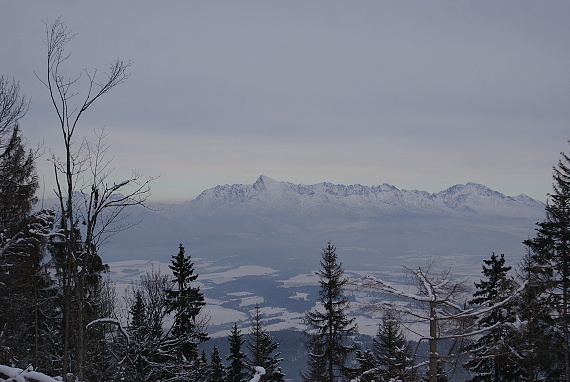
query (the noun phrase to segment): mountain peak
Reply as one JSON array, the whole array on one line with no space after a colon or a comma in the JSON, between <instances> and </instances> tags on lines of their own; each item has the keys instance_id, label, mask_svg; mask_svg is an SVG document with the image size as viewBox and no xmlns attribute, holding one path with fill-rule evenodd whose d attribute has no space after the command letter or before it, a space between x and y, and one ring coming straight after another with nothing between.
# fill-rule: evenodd
<instances>
[{"instance_id":1,"label":"mountain peak","mask_svg":"<svg viewBox=\"0 0 570 382\"><path fill-rule=\"evenodd\" d=\"M253 188L257 190L265 189L269 185L274 185L280 182L278 182L271 178L265 175L260 175L257 180L253 183Z\"/></svg>"},{"instance_id":2,"label":"mountain peak","mask_svg":"<svg viewBox=\"0 0 570 382\"><path fill-rule=\"evenodd\" d=\"M477 183L469 182L465 184L457 184L446 189L437 194L446 194L450 195L457 194L473 194L490 195L506 197L501 193L493 190L484 185Z\"/></svg>"}]
</instances>

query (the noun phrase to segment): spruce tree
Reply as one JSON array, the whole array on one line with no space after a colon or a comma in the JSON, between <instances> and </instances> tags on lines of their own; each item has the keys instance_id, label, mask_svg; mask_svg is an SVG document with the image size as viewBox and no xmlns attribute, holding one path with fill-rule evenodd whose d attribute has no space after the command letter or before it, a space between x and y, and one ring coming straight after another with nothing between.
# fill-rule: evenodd
<instances>
[{"instance_id":1,"label":"spruce tree","mask_svg":"<svg viewBox=\"0 0 570 382\"><path fill-rule=\"evenodd\" d=\"M145 375L145 370L148 365L148 355L145 350L148 339L149 332L148 329L148 318L145 303L141 291L137 290L135 293L135 300L129 310L131 320L127 329L130 339L128 352L131 365L126 365L131 367L127 374L135 379L142 379Z\"/></svg>"},{"instance_id":2,"label":"spruce tree","mask_svg":"<svg viewBox=\"0 0 570 382\"><path fill-rule=\"evenodd\" d=\"M178 255L172 255L172 263L170 267L174 275L173 284L174 287L166 291L166 295L167 299L166 304L168 313L174 313L174 323L172 329L172 336L176 358L180 361L184 360L191 361L197 360L198 356L198 344L204 341L208 338L197 318L202 308L205 304L203 295L200 291L200 288L191 286L191 283L197 279L198 275L194 275L194 269L190 257L185 255L184 247L180 243Z\"/></svg>"},{"instance_id":3,"label":"spruce tree","mask_svg":"<svg viewBox=\"0 0 570 382\"><path fill-rule=\"evenodd\" d=\"M548 292L550 297L552 312L555 323L556 331L562 333L562 346L552 346L551 358L556 359L559 364L558 368L563 380L569 382L570 378L570 158L566 153L561 153L561 158L553 170L553 191L549 196L549 201L546 207L546 220L537 224L537 233L535 237L524 242L530 248L545 274L549 276Z\"/></svg>"},{"instance_id":4,"label":"spruce tree","mask_svg":"<svg viewBox=\"0 0 570 382\"><path fill-rule=\"evenodd\" d=\"M308 382L312 381L315 382L323 382L328 381L327 376L328 365L325 357L324 344L322 341L319 342L317 337L307 335L307 340L305 344L308 351L307 370L302 373L302 380Z\"/></svg>"},{"instance_id":5,"label":"spruce tree","mask_svg":"<svg viewBox=\"0 0 570 382\"><path fill-rule=\"evenodd\" d=\"M394 313L388 310L379 326L377 334L373 341L373 354L377 369L377 375L382 380L398 380L404 382L410 382L415 380L415 373L413 369L413 361L411 355L411 348L403 333Z\"/></svg>"},{"instance_id":6,"label":"spruce tree","mask_svg":"<svg viewBox=\"0 0 570 382\"><path fill-rule=\"evenodd\" d=\"M146 321L147 317L145 304L140 290L135 291L135 301L130 309L131 321L129 327L129 329L134 337L139 336L144 332L146 325Z\"/></svg>"},{"instance_id":7,"label":"spruce tree","mask_svg":"<svg viewBox=\"0 0 570 382\"><path fill-rule=\"evenodd\" d=\"M242 352L242 347L245 341L241 332L238 328L236 323L232 328L228 339L229 343L229 353L226 358L230 363L227 368L226 373L226 382L243 382L249 380L248 378L246 359L246 354Z\"/></svg>"},{"instance_id":8,"label":"spruce tree","mask_svg":"<svg viewBox=\"0 0 570 382\"><path fill-rule=\"evenodd\" d=\"M36 367L42 365L45 358L41 352L51 337L46 333L54 328L54 317L58 314L57 307L42 299L52 295L56 290L50 274L45 271L44 265L45 247L54 223L54 216L53 212L43 210L25 218L18 232L11 237L7 237L1 249L0 278L0 323L2 333L0 337L0 346L11 349L18 366L25 367L31 364Z\"/></svg>"},{"instance_id":9,"label":"spruce tree","mask_svg":"<svg viewBox=\"0 0 570 382\"><path fill-rule=\"evenodd\" d=\"M510 350L512 346L513 331L510 323L515 322L515 314L513 303L508 303L500 308L492 310L479 319L479 326L484 327L491 327L491 329L475 340L476 341L465 348L472 353L473 359L466 363L464 367L478 374L470 380L474 382L493 381L516 381L517 370L515 357ZM515 293L515 282L508 274L512 267L505 265L504 253L498 257L493 253L490 260L485 259L482 272L486 279L482 280L475 284L476 290L470 303L478 306L489 307L505 299Z\"/></svg>"},{"instance_id":10,"label":"spruce tree","mask_svg":"<svg viewBox=\"0 0 570 382\"><path fill-rule=\"evenodd\" d=\"M127 329L130 339L129 343L127 369L127 379L134 380L160 380L170 378L181 369L173 353L170 339L165 328L166 315L166 292L171 286L170 277L153 268L143 275L139 284L128 291L130 321Z\"/></svg>"},{"instance_id":11,"label":"spruce tree","mask_svg":"<svg viewBox=\"0 0 570 382\"><path fill-rule=\"evenodd\" d=\"M559 349L563 348L563 337L560 332L555 330L555 318L552 313L553 305L549 291L552 275L550 266L545 266L539 258L529 249L524 256L517 275L523 285L522 291L516 296L514 307L517 320L513 325L510 352L513 356L517 370L516 380L527 381L540 381L561 380L560 358L555 356L555 352L559 353Z\"/></svg>"},{"instance_id":12,"label":"spruce tree","mask_svg":"<svg viewBox=\"0 0 570 382\"><path fill-rule=\"evenodd\" d=\"M225 382L225 367L222 362L222 359L216 346L214 346L211 355L210 370L210 374L211 382Z\"/></svg>"},{"instance_id":13,"label":"spruce tree","mask_svg":"<svg viewBox=\"0 0 570 382\"><path fill-rule=\"evenodd\" d=\"M11 236L14 235L22 229L22 225L26 217L30 215L33 207L37 200L35 193L39 187L33 152L26 149L17 123L13 128L11 137L6 146L4 152L0 154L0 226L5 235Z\"/></svg>"},{"instance_id":14,"label":"spruce tree","mask_svg":"<svg viewBox=\"0 0 570 382\"><path fill-rule=\"evenodd\" d=\"M353 345L349 343L349 337L357 332L357 328L354 323L355 319L347 317L348 301L343 292L343 288L349 280L344 275L342 264L338 262L335 246L329 241L322 252L320 264L321 268L316 274L319 278L319 302L322 309L315 309L306 313L305 321L309 328L307 332L308 338L306 345L309 351L308 371L303 374L303 380L315 382L319 381L326 382L342 381L347 375L346 362L349 355L354 349Z\"/></svg>"},{"instance_id":15,"label":"spruce tree","mask_svg":"<svg viewBox=\"0 0 570 382\"><path fill-rule=\"evenodd\" d=\"M208 363L206 355L203 350L196 363L193 381L198 382L211 382L211 376L210 378L211 371L210 366Z\"/></svg>"},{"instance_id":16,"label":"spruce tree","mask_svg":"<svg viewBox=\"0 0 570 382\"><path fill-rule=\"evenodd\" d=\"M61 290L53 276L50 262L42 266L36 274L37 286L37 304L34 310L37 314L37 338L34 342L34 350L35 356L34 369L41 370L46 373L52 375L61 375L61 358L62 354L61 351L63 344L61 333L63 332L61 317Z\"/></svg>"},{"instance_id":17,"label":"spruce tree","mask_svg":"<svg viewBox=\"0 0 570 382\"><path fill-rule=\"evenodd\" d=\"M356 351L355 360L358 365L354 373L354 377L351 379L360 382L372 382L378 380L378 366L375 358L373 353L371 349L357 349Z\"/></svg>"},{"instance_id":18,"label":"spruce tree","mask_svg":"<svg viewBox=\"0 0 570 382\"><path fill-rule=\"evenodd\" d=\"M247 363L252 373L257 365L264 368L266 373L262 380L270 382L280 382L284 381L284 376L279 365L283 358L279 358L280 353L276 351L280 345L274 341L272 337L263 327L259 305L257 303L252 317L251 330L247 342L247 347L251 355L247 359Z\"/></svg>"},{"instance_id":19,"label":"spruce tree","mask_svg":"<svg viewBox=\"0 0 570 382\"><path fill-rule=\"evenodd\" d=\"M0 326L1 330L0 345L9 350L19 366L26 367L31 364L36 367L43 365L44 358L40 351L46 348L48 339L53 337L46 335L47 327L54 328L49 319L57 314L53 305L45 304L40 299L46 295L53 293L53 283L51 275L44 271L45 246L52 232L55 217L53 211L43 210L33 213L32 209L37 200L35 195L38 185L34 152L26 149L18 124L18 117L7 123L5 113L10 110L6 109L0 112L0 124L4 126L0 134L0 313ZM6 106L6 96L12 97L13 101L19 99L17 94L5 94L7 82L0 76L0 105ZM49 292L44 288L51 288Z\"/></svg>"}]
</instances>

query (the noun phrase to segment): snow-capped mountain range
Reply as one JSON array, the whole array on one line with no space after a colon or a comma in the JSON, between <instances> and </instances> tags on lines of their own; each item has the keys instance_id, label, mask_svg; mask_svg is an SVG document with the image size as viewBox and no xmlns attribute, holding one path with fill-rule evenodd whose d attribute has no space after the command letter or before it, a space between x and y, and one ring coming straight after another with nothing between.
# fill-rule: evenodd
<instances>
[{"instance_id":1,"label":"snow-capped mountain range","mask_svg":"<svg viewBox=\"0 0 570 382\"><path fill-rule=\"evenodd\" d=\"M465 254L487 255L492 252L521 253L523 240L534 234L535 223L544 219L544 204L525 195L507 196L479 184L456 185L437 193L413 190L403 190L387 184L372 186L323 183L306 185L277 181L262 175L252 184L220 185L204 191L194 199L180 204L158 204L150 211L142 208L131 211L134 219L142 221L138 226L114 236L105 250L113 260L140 259L168 260L173 249L181 242L198 256L210 259L231 258L248 263L264 262L268 266L274 267L286 257L306 260L309 253L318 256L323 245L330 239L339 247L358 248L360 254L371 253L392 259L405 253L415 257L419 253L443 256ZM351 259L369 262L360 256L352 255Z\"/></svg>"},{"instance_id":2,"label":"snow-capped mountain range","mask_svg":"<svg viewBox=\"0 0 570 382\"><path fill-rule=\"evenodd\" d=\"M461 216L478 214L508 217L535 218L544 213L544 204L523 194L514 197L505 195L476 183L459 184L437 193L414 190L402 190L385 183L377 186L349 185L326 183L307 185L276 181L262 174L253 185L240 184L228 185L220 185L204 191L194 200L175 206L162 206L165 215L192 218L227 214L238 215L244 213L285 213L298 216L328 210L351 210L370 216L377 214L432 214Z\"/></svg>"}]
</instances>

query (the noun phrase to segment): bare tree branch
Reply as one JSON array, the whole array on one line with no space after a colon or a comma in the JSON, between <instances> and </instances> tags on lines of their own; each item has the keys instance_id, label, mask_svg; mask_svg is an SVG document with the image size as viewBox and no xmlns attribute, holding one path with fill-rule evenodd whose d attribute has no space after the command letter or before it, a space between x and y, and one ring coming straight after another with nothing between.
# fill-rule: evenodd
<instances>
[{"instance_id":1,"label":"bare tree branch","mask_svg":"<svg viewBox=\"0 0 570 382\"><path fill-rule=\"evenodd\" d=\"M3 156L7 144L17 123L26 113L29 107L29 101L24 95L20 95L20 87L19 83L13 80L11 82L3 76L0 76L0 156Z\"/></svg>"},{"instance_id":2,"label":"bare tree branch","mask_svg":"<svg viewBox=\"0 0 570 382\"><path fill-rule=\"evenodd\" d=\"M53 153L51 159L54 166L57 188L55 192L59 200L61 212L61 229L65 236L67 258L65 264L67 277L65 293L64 332L64 373L68 371L68 353L69 335L74 335L77 343L76 359L77 373L80 380L84 380L84 373L86 352L84 344L85 339L86 317L83 310L87 306L89 297L85 291L86 281L97 264L102 262L98 255L98 248L108 237L134 225L125 220L124 209L134 206L144 206L150 194L150 184L154 178L143 179L141 175L135 172L127 179L115 183L109 180L113 172L110 160L105 159L109 148L103 141L107 134L103 131L96 135L97 139L94 146L85 138L76 141L77 129L84 113L101 97L130 77L126 70L133 64L116 58L102 77L97 70L82 70L74 78L63 75L63 67L71 56L66 51L67 44L76 37L58 17L50 26L45 21L47 57L45 80L39 79L48 90L52 104L57 115L65 151L64 157L59 158ZM72 308L76 311L78 321L72 323L69 318ZM73 331L71 325L77 326Z\"/></svg>"}]
</instances>

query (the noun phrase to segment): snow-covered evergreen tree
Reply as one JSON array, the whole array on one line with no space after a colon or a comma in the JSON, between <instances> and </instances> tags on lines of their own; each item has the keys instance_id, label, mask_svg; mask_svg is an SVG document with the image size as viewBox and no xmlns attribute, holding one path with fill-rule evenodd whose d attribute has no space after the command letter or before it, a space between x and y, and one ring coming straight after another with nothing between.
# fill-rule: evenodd
<instances>
[{"instance_id":1,"label":"snow-covered evergreen tree","mask_svg":"<svg viewBox=\"0 0 570 382\"><path fill-rule=\"evenodd\" d=\"M436 382L451 382L447 372L445 370L443 362L439 360L438 359L436 369L437 371L435 379ZM423 376L422 381L425 382L430 382L434 380L434 379L429 370L427 370L426 374Z\"/></svg>"},{"instance_id":2,"label":"snow-covered evergreen tree","mask_svg":"<svg viewBox=\"0 0 570 382\"><path fill-rule=\"evenodd\" d=\"M229 353L226 358L230 362L226 370L226 375L225 382L240 382L249 381L248 374L248 370L246 362L246 355L242 350L242 346L244 345L245 341L241 332L238 328L236 323L232 328L228 338L229 344Z\"/></svg>"},{"instance_id":3,"label":"snow-covered evergreen tree","mask_svg":"<svg viewBox=\"0 0 570 382\"><path fill-rule=\"evenodd\" d=\"M306 371L302 373L302 380L307 382L311 381L316 382L328 382L327 375L328 365L325 356L324 347L324 343L315 341L315 337L309 337L308 335L305 345L308 350L308 358Z\"/></svg>"},{"instance_id":4,"label":"snow-covered evergreen tree","mask_svg":"<svg viewBox=\"0 0 570 382\"><path fill-rule=\"evenodd\" d=\"M148 319L145 304L141 290L136 290L134 303L130 306L129 311L131 319L129 326L127 328L130 340L128 352L130 364L125 366L131 368L127 373L128 376L136 379L142 379L145 375L145 370L148 365L148 361L146 357L144 345L149 335L147 320Z\"/></svg>"},{"instance_id":5,"label":"snow-covered evergreen tree","mask_svg":"<svg viewBox=\"0 0 570 382\"><path fill-rule=\"evenodd\" d=\"M383 380L388 381L392 379L404 382L411 382L415 380L415 372L413 368L413 359L411 353L410 343L405 337L400 325L394 312L388 310L382 319L376 336L373 340L373 353L377 369L377 375Z\"/></svg>"},{"instance_id":6,"label":"snow-covered evergreen tree","mask_svg":"<svg viewBox=\"0 0 570 382\"><path fill-rule=\"evenodd\" d=\"M377 374L378 376L378 370L376 360L373 353L371 349L365 348L367 349L357 349L355 355L355 360L358 366L355 369L351 381L360 382L369 382L378 381Z\"/></svg>"},{"instance_id":7,"label":"snow-covered evergreen tree","mask_svg":"<svg viewBox=\"0 0 570 382\"><path fill-rule=\"evenodd\" d=\"M225 375L226 377L225 367L223 364L222 359L216 346L215 345L211 353L210 368L210 382L225 382Z\"/></svg>"},{"instance_id":8,"label":"snow-covered evergreen tree","mask_svg":"<svg viewBox=\"0 0 570 382\"><path fill-rule=\"evenodd\" d=\"M320 264L322 268L316 273L319 278L319 308L306 312L305 321L309 328L307 332L308 338L306 345L309 351L308 371L303 374L303 380L315 382L320 381L332 382L344 380L347 376L346 361L349 354L354 350L354 345L350 341L350 336L357 332L357 328L354 323L355 319L347 317L348 301L343 292L343 288L349 280L344 275L342 264L338 262L335 246L329 241L322 252Z\"/></svg>"},{"instance_id":9,"label":"snow-covered evergreen tree","mask_svg":"<svg viewBox=\"0 0 570 382\"><path fill-rule=\"evenodd\" d=\"M4 236L5 241L0 249L0 313L0 327L2 328L0 336L0 345L9 349L13 355L13 363L22 367L26 367L31 364L35 367L42 366L49 356L41 353L48 350L50 341L54 339L51 332L57 327L57 318L58 312L56 291L50 274L45 271L44 262L44 249L52 230L54 222L54 212L42 210L30 216L25 216L17 232L11 236Z\"/></svg>"},{"instance_id":10,"label":"snow-covered evergreen tree","mask_svg":"<svg viewBox=\"0 0 570 382\"><path fill-rule=\"evenodd\" d=\"M35 164L35 155L31 150L27 150L23 141L18 124L14 124L11 136L0 156L0 227L4 235L10 236L14 235L22 229L22 224L26 217L30 215L33 207L37 200L35 196L36 191L39 187Z\"/></svg>"},{"instance_id":11,"label":"snow-covered evergreen tree","mask_svg":"<svg viewBox=\"0 0 570 382\"><path fill-rule=\"evenodd\" d=\"M53 299L45 303L40 299L54 296L52 278L44 269L45 246L52 232L55 217L53 212L45 210L33 213L32 209L37 200L35 193L38 188L38 179L35 166L35 153L27 149L19 127L18 120L21 115L18 110L12 110L12 106L23 106L26 102L17 93L19 88L16 84L10 85L0 76L0 157L0 313L0 346L11 354L11 363L24 367L31 365L37 367L44 364L45 357L41 350L47 350L49 342L54 338L47 333L55 327L50 319L57 315ZM50 288L49 292L44 288Z\"/></svg>"},{"instance_id":12,"label":"snow-covered evergreen tree","mask_svg":"<svg viewBox=\"0 0 570 382\"><path fill-rule=\"evenodd\" d=\"M176 358L180 361L192 362L198 359L198 344L208 338L201 323L196 320L205 304L203 295L198 286L192 286L191 283L197 279L198 275L194 275L193 263L191 261L190 256L186 256L184 247L180 243L178 255L172 256L172 264L169 266L173 273L173 288L166 290L166 299L167 313L174 313L174 321L171 333L172 337L170 342L176 354Z\"/></svg>"},{"instance_id":13,"label":"snow-covered evergreen tree","mask_svg":"<svg viewBox=\"0 0 570 382\"><path fill-rule=\"evenodd\" d=\"M565 153L561 153L561 158L557 166L553 170L553 192L549 196L549 201L546 207L546 220L537 224L537 235L533 238L524 242L531 250L544 275L548 277L547 292L549 296L552 317L555 325L555 331L560 332L563 338L560 346L553 346L549 357L558 361L558 369L563 381L570 381L570 156Z\"/></svg>"},{"instance_id":14,"label":"snow-covered evergreen tree","mask_svg":"<svg viewBox=\"0 0 570 382\"><path fill-rule=\"evenodd\" d=\"M559 353L557 349L563 348L563 337L560 331L555 330L555 319L552 314L553 306L549 292L549 285L552 285L550 267L545 265L530 249L524 256L518 272L518 276L523 287L515 300L516 321L512 323L512 334L510 351L517 366L517 380L526 381L540 381L561 380L560 358L553 355L553 351Z\"/></svg>"},{"instance_id":15,"label":"snow-covered evergreen tree","mask_svg":"<svg viewBox=\"0 0 570 382\"><path fill-rule=\"evenodd\" d=\"M512 354L513 340L513 329L510 324L516 320L513 302L506 304L499 309L493 309L478 319L480 327L487 327L491 328L465 348L471 352L473 359L466 363L464 367L478 374L470 380L474 382L493 381L516 381L517 369L516 355ZM499 258L493 253L490 260L484 260L483 272L485 279L475 283L476 290L470 303L480 306L489 307L507 298L516 292L516 284L513 278L509 276L510 266L505 266L504 253Z\"/></svg>"},{"instance_id":16,"label":"snow-covered evergreen tree","mask_svg":"<svg viewBox=\"0 0 570 382\"><path fill-rule=\"evenodd\" d=\"M133 336L137 337L144 333L146 326L146 318L147 320L145 303L143 299L141 291L137 290L135 293L135 300L129 311L131 316L131 320L129 328Z\"/></svg>"},{"instance_id":17,"label":"snow-covered evergreen tree","mask_svg":"<svg viewBox=\"0 0 570 382\"><path fill-rule=\"evenodd\" d=\"M378 331L372 342L372 349L357 350L356 360L359 365L354 379L360 382L385 381L391 381L412 382L416 380L416 372L414 368L412 354L409 341L407 341L399 323L397 320L395 312L387 310L378 327Z\"/></svg>"},{"instance_id":18,"label":"snow-covered evergreen tree","mask_svg":"<svg viewBox=\"0 0 570 382\"><path fill-rule=\"evenodd\" d=\"M210 366L208 363L206 355L204 351L202 351L195 365L194 378L194 382L211 382L211 375L210 377L211 371Z\"/></svg>"},{"instance_id":19,"label":"snow-covered evergreen tree","mask_svg":"<svg viewBox=\"0 0 570 382\"><path fill-rule=\"evenodd\" d=\"M130 321L127 330L129 337L128 357L125 363L125 378L135 380L159 380L171 375L171 371L176 365L172 364L172 357L168 357L166 342L167 336L164 329L166 315L166 292L171 283L168 276L153 268L141 277L140 283L127 292L127 300L129 304Z\"/></svg>"},{"instance_id":20,"label":"snow-covered evergreen tree","mask_svg":"<svg viewBox=\"0 0 570 382\"><path fill-rule=\"evenodd\" d=\"M273 382L280 382L284 381L284 375L279 365L283 359L279 357L281 353L277 351L279 344L275 342L270 334L264 329L259 305L256 303L251 325L251 330L247 340L247 345L250 355L247 359L247 363L253 374L256 366L263 367L266 373L263 378L264 381Z\"/></svg>"}]
</instances>

